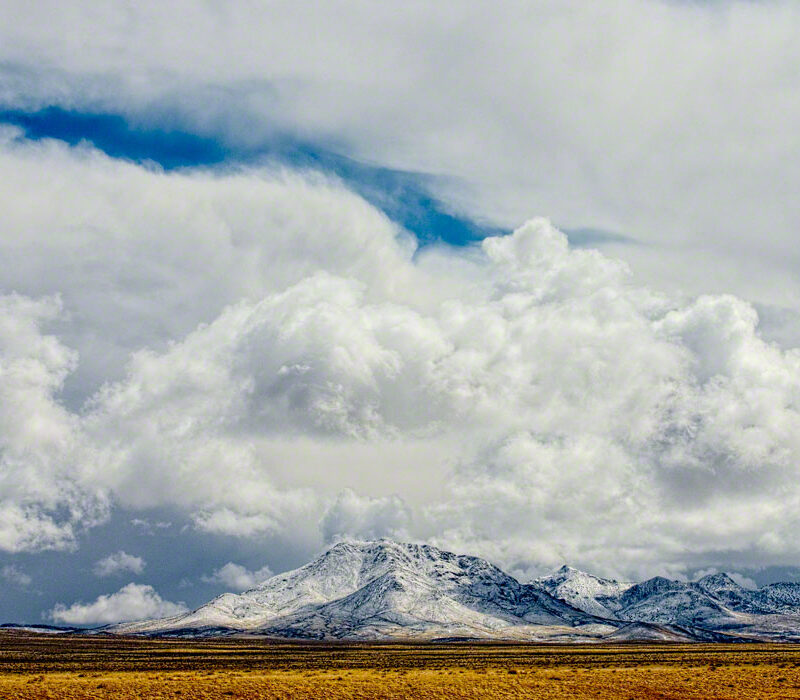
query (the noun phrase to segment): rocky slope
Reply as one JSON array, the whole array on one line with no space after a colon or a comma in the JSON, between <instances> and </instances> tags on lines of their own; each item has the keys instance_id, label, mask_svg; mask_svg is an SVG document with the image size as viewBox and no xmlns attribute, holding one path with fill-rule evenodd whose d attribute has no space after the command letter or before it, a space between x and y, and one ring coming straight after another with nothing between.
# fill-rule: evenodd
<instances>
[{"instance_id":1,"label":"rocky slope","mask_svg":"<svg viewBox=\"0 0 800 700\"><path fill-rule=\"evenodd\" d=\"M120 634L197 635L241 633L308 639L404 639L481 638L578 641L625 639L684 639L706 640L735 638L800 639L800 584L774 584L755 591L743 588L726 574L713 574L691 584L657 577L636 584L605 579L567 567L525 585L481 558L450 553L432 546L381 541L339 543L312 562L296 570L271 577L253 589L240 594L227 593L190 612L169 618L120 624L103 630Z\"/></svg>"},{"instance_id":2,"label":"rocky slope","mask_svg":"<svg viewBox=\"0 0 800 700\"><path fill-rule=\"evenodd\" d=\"M695 582L674 581L663 577L655 577L637 584L621 583L593 576L568 567L562 567L557 572L533 582L578 608L593 614L603 614L612 619L632 623L614 634L614 638L627 637L655 638L662 634L671 639L678 630L690 630L693 636L700 638L711 633L750 638L793 641L800 639L800 583L775 583L756 590L744 588L725 573L708 575ZM660 626L655 632L652 625Z\"/></svg>"},{"instance_id":3,"label":"rocky slope","mask_svg":"<svg viewBox=\"0 0 800 700\"><path fill-rule=\"evenodd\" d=\"M630 582L620 582L595 576L568 566L564 566L549 575L535 580L533 584L542 588L555 597L563 600L575 607L589 613L603 617L616 617L616 613L619 609L619 599L624 592L634 584Z\"/></svg>"},{"instance_id":4,"label":"rocky slope","mask_svg":"<svg viewBox=\"0 0 800 700\"><path fill-rule=\"evenodd\" d=\"M594 634L612 631L616 626L558 599L537 587L523 584L482 559L450 553L428 545L402 544L384 540L373 542L337 544L316 560L296 570L272 577L247 593L223 595L189 613L166 619L119 625L113 631L124 633L164 633L238 630L287 637L326 638L361 638L411 636L430 638L439 636L516 637L535 637L540 631L545 637L554 632L546 628L582 629L580 633Z\"/></svg>"}]
</instances>

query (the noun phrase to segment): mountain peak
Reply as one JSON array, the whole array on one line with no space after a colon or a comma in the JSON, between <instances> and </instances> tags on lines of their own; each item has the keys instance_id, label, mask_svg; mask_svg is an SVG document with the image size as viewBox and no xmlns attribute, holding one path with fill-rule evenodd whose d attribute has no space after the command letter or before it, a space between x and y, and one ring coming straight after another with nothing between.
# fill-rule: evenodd
<instances>
[{"instance_id":1,"label":"mountain peak","mask_svg":"<svg viewBox=\"0 0 800 700\"><path fill-rule=\"evenodd\" d=\"M225 594L187 614L172 619L120 626L120 631L145 633L184 630L222 629L251 631L285 637L315 637L383 638L432 635L494 637L508 629L513 638L517 629L538 625L568 629L601 623L597 618L556 599L540 589L524 585L489 562L474 556L458 555L427 544L405 543L383 540L338 542L303 567L274 576L255 588L239 595Z\"/></svg>"},{"instance_id":2,"label":"mountain peak","mask_svg":"<svg viewBox=\"0 0 800 700\"><path fill-rule=\"evenodd\" d=\"M385 537L372 540L344 540L330 546L321 556L329 553L352 552L387 552L411 554L430 553L437 556L452 555L431 545L423 543L422 544L396 541Z\"/></svg>"},{"instance_id":3,"label":"mountain peak","mask_svg":"<svg viewBox=\"0 0 800 700\"><path fill-rule=\"evenodd\" d=\"M743 587L735 581L728 573L722 572L719 573L709 574L699 579L696 583L706 588L730 588L739 589Z\"/></svg>"},{"instance_id":4,"label":"mountain peak","mask_svg":"<svg viewBox=\"0 0 800 700\"><path fill-rule=\"evenodd\" d=\"M547 581L565 581L579 578L592 577L592 575L576 568L565 564L554 570L550 573L535 579L534 583L539 583Z\"/></svg>"},{"instance_id":5,"label":"mountain peak","mask_svg":"<svg viewBox=\"0 0 800 700\"><path fill-rule=\"evenodd\" d=\"M531 583L545 590L552 595L587 613L603 617L613 617L617 606L616 601L632 584L599 577L585 572L570 566L564 565L551 574L535 580Z\"/></svg>"},{"instance_id":6,"label":"mountain peak","mask_svg":"<svg viewBox=\"0 0 800 700\"><path fill-rule=\"evenodd\" d=\"M566 565L529 584L523 584L482 558L452 553L430 545L379 540L337 542L313 561L297 569L271 577L255 588L240 594L226 593L190 612L170 618L118 625L106 631L127 634L182 635L191 636L240 632L286 638L347 639L431 639L458 636L492 639L544 640L584 640L614 638L614 631L624 626L626 638L665 633L662 625L680 625L683 634L706 640L709 630L746 630L772 638L800 640L800 584L777 584L753 592L741 587L727 574L713 574L691 584L658 577L636 584L600 578ZM770 615L770 619L761 624L758 615Z\"/></svg>"},{"instance_id":7,"label":"mountain peak","mask_svg":"<svg viewBox=\"0 0 800 700\"><path fill-rule=\"evenodd\" d=\"M587 580L591 580L599 582L603 584L614 584L619 583L614 579L610 579L595 575L566 564L560 567L549 574L536 579L537 582L550 581Z\"/></svg>"}]
</instances>

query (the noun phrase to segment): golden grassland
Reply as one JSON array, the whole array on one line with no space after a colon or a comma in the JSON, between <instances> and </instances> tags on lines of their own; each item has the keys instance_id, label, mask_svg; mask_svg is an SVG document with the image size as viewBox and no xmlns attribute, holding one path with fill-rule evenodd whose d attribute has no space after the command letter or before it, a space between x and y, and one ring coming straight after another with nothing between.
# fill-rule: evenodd
<instances>
[{"instance_id":1,"label":"golden grassland","mask_svg":"<svg viewBox=\"0 0 800 700\"><path fill-rule=\"evenodd\" d=\"M760 644L714 645L646 644L602 645L533 645L490 643L424 644L334 644L278 643L260 639L152 640L123 638L33 635L21 632L0 632L0 695L1 699L153 698L192 700L203 698L282 699L373 698L532 698L717 699L800 698L800 646Z\"/></svg>"}]
</instances>

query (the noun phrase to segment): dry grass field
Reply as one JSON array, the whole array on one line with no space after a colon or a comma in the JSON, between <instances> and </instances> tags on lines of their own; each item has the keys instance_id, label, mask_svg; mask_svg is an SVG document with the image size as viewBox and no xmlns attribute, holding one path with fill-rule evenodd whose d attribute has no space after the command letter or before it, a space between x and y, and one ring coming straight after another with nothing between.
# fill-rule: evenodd
<instances>
[{"instance_id":1,"label":"dry grass field","mask_svg":"<svg viewBox=\"0 0 800 700\"><path fill-rule=\"evenodd\" d=\"M375 698L601 698L647 699L800 698L800 647L784 645L613 645L557 646L505 644L290 644L251 639L180 641L33 635L20 632L0 632L0 699L153 698L191 700L203 698L282 699Z\"/></svg>"}]
</instances>

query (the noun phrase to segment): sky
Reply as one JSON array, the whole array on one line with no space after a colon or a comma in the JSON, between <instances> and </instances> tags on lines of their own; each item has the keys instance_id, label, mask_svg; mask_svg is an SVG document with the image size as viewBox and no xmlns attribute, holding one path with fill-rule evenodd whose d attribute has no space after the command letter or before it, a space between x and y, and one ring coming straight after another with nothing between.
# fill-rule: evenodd
<instances>
[{"instance_id":1,"label":"sky","mask_svg":"<svg viewBox=\"0 0 800 700\"><path fill-rule=\"evenodd\" d=\"M175 2L9 2L0 9L0 621L87 625L171 614L303 564L340 539L391 537L483 556L526 581L566 563L601 575L626 579L731 571L754 584L800 579L800 156L800 6L787 0L574 0L514 2Z\"/></svg>"}]
</instances>

